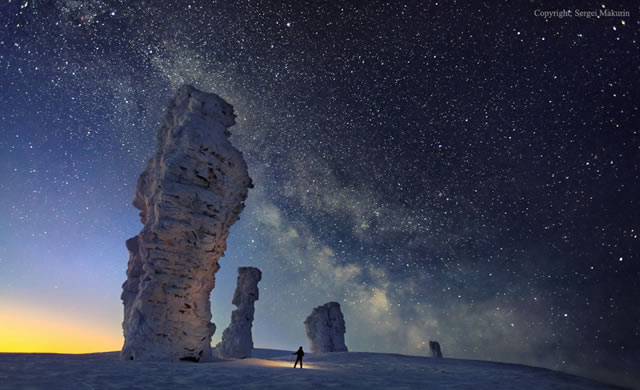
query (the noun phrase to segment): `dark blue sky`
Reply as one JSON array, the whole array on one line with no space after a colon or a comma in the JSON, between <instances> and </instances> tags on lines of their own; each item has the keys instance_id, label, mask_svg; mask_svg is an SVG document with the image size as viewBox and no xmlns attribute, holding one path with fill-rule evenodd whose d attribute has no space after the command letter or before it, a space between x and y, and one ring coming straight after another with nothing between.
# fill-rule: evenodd
<instances>
[{"instance_id":1,"label":"dark blue sky","mask_svg":"<svg viewBox=\"0 0 640 390\"><path fill-rule=\"evenodd\" d=\"M142 228L132 205L136 179L155 148L155 136L165 105L177 87L185 83L220 95L235 107L238 120L231 140L245 154L255 185L239 222L234 226L212 298L217 341L229 321L236 266L255 265L264 271L253 334L257 346L292 348L305 340L302 322L313 307L334 299L342 303L347 325L346 344L353 350L428 354L428 339L440 340L445 356L508 361L543 366L624 384L639 384L640 344L639 298L640 158L638 6L630 3L596 3L581 10L629 11L629 16L578 17L575 6L504 2L463 4L436 2L289 3L250 2L55 1L9 2L1 5L0 68L0 275L0 303L38 307L45 304L70 318L91 318L119 337L122 306L119 298L128 256L123 242ZM573 17L541 17L535 12L572 9Z\"/></svg>"}]
</instances>

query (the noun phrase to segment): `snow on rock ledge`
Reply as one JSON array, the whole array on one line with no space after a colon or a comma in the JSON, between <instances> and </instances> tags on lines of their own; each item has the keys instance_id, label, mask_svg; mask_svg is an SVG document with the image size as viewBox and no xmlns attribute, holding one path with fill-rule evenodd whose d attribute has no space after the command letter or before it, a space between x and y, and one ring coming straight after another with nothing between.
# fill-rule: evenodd
<instances>
[{"instance_id":1,"label":"snow on rock ledge","mask_svg":"<svg viewBox=\"0 0 640 390\"><path fill-rule=\"evenodd\" d=\"M258 268L252 267L239 267L238 272L237 284L232 303L238 308L232 312L232 318L229 326L223 333L222 340L216 347L216 352L219 357L224 358L245 358L250 357L253 349L253 345L251 329L255 311L254 304L259 298L259 294L258 283L261 279L262 273Z\"/></svg>"},{"instance_id":2,"label":"snow on rock ledge","mask_svg":"<svg viewBox=\"0 0 640 390\"><path fill-rule=\"evenodd\" d=\"M124 319L123 326L125 341L120 357L127 360L184 360L197 361L211 358L210 340L216 326L211 322L210 293L215 284L215 274L219 268L218 261L224 254L230 226L238 219L248 192L252 185L242 153L233 147L227 138L230 134L227 128L235 124L233 107L216 95L202 92L187 84L179 89L169 104L164 121L157 135L158 149L138 179L136 195L132 205L139 209L143 227L140 233L126 242L130 255L126 280L123 286Z\"/></svg>"},{"instance_id":3,"label":"snow on rock ledge","mask_svg":"<svg viewBox=\"0 0 640 390\"><path fill-rule=\"evenodd\" d=\"M304 322L307 336L309 340L311 352L347 352L348 350L344 341L344 335L346 331L344 318L340 308L340 304L336 302L329 302L324 305L316 307Z\"/></svg>"}]
</instances>

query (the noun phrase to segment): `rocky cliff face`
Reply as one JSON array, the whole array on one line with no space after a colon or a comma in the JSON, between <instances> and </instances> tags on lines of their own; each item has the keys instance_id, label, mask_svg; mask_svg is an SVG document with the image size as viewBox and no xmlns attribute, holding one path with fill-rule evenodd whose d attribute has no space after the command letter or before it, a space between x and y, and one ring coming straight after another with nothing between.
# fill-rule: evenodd
<instances>
[{"instance_id":1,"label":"rocky cliff face","mask_svg":"<svg viewBox=\"0 0 640 390\"><path fill-rule=\"evenodd\" d=\"M125 340L121 355L123 359L150 360L198 360L211 358L210 339L216 328L211 322L210 293L215 284L215 274L219 268L218 261L224 254L229 228L238 219L249 189L252 185L242 153L235 149L228 139L228 127L235 124L233 107L216 95L202 92L190 86L182 86L170 102L164 121L157 135L158 149L138 179L136 195L132 205L139 209L143 227L140 233L127 241L130 257L122 298L125 309L123 327Z\"/></svg>"},{"instance_id":2,"label":"rocky cliff face","mask_svg":"<svg viewBox=\"0 0 640 390\"><path fill-rule=\"evenodd\" d=\"M259 298L258 282L261 280L262 273L258 268L250 267L239 267L238 272L237 284L232 303L238 308L232 312L232 318L229 326L223 333L222 340L216 347L217 355L222 358L243 358L250 357L253 349L253 345L251 329L255 311L254 304Z\"/></svg>"},{"instance_id":3,"label":"rocky cliff face","mask_svg":"<svg viewBox=\"0 0 640 390\"><path fill-rule=\"evenodd\" d=\"M304 322L307 336L309 340L311 352L347 352L348 350L344 341L344 335L346 331L344 318L339 303L335 302L329 302L324 305L316 307Z\"/></svg>"}]
</instances>

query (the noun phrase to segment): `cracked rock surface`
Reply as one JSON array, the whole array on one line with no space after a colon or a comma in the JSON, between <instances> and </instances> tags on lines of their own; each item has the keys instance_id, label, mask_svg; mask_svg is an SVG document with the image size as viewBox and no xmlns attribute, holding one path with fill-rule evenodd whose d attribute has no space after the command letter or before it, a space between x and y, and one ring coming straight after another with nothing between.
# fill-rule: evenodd
<instances>
[{"instance_id":1,"label":"cracked rock surface","mask_svg":"<svg viewBox=\"0 0 640 390\"><path fill-rule=\"evenodd\" d=\"M344 317L341 311L340 304L336 302L330 302L314 308L312 312L306 319L304 323L307 336L309 340L311 352L347 352L348 350L344 340L344 335L346 331Z\"/></svg>"},{"instance_id":2,"label":"cracked rock surface","mask_svg":"<svg viewBox=\"0 0 640 390\"><path fill-rule=\"evenodd\" d=\"M126 280L123 285L124 320L123 327L125 341L120 356L127 360L179 360L198 361L211 359L210 341L216 327L211 321L210 294L215 284L215 274L220 267L217 262L224 254L230 226L239 219L249 189L252 185L242 153L230 144L228 127L235 124L233 107L216 95L202 92L186 84L179 89L169 103L163 123L157 135L157 150L138 179L133 205L140 210L140 216L143 227L138 235L126 242L130 255Z\"/></svg>"},{"instance_id":3,"label":"cracked rock surface","mask_svg":"<svg viewBox=\"0 0 640 390\"><path fill-rule=\"evenodd\" d=\"M250 357L253 349L252 333L251 331L254 318L255 309L254 304L259 298L259 294L258 283L261 279L262 273L258 268L252 267L239 267L238 272L237 284L232 303L238 308L232 312L232 318L229 326L223 333L222 340L216 347L216 352L219 357L224 358L238 358L238 359Z\"/></svg>"}]
</instances>

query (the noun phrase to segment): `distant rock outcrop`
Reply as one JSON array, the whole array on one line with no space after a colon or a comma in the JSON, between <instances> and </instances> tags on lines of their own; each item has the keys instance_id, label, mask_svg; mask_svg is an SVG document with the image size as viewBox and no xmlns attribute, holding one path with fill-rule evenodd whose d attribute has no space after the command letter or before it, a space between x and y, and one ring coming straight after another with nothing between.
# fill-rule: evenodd
<instances>
[{"instance_id":1,"label":"distant rock outcrop","mask_svg":"<svg viewBox=\"0 0 640 390\"><path fill-rule=\"evenodd\" d=\"M130 255L126 281L123 285L124 320L123 327L125 340L121 355L124 360L184 360L197 361L211 357L210 339L216 328L211 322L210 293L215 284L215 274L219 268L218 261L224 254L229 228L238 219L248 192L252 185L242 153L235 149L228 139L230 134L227 128L235 124L233 107L216 95L202 92L190 86L182 86L170 102L162 125L157 135L158 149L138 179L136 195L132 205L139 209L143 227L140 233L126 242Z\"/></svg>"},{"instance_id":2,"label":"distant rock outcrop","mask_svg":"<svg viewBox=\"0 0 640 390\"><path fill-rule=\"evenodd\" d=\"M347 352L348 350L344 340L344 335L346 331L344 318L339 303L335 302L329 302L324 305L316 307L304 322L307 336L309 340L311 352Z\"/></svg>"},{"instance_id":3,"label":"distant rock outcrop","mask_svg":"<svg viewBox=\"0 0 640 390\"><path fill-rule=\"evenodd\" d=\"M252 333L251 331L255 311L254 304L259 298L259 294L258 283L261 279L262 273L258 268L252 267L239 267L238 272L237 284L232 303L238 308L233 311L230 326L224 330L221 342L216 347L216 352L218 357L225 358L239 358L238 359L250 357L253 349Z\"/></svg>"},{"instance_id":4,"label":"distant rock outcrop","mask_svg":"<svg viewBox=\"0 0 640 390\"><path fill-rule=\"evenodd\" d=\"M438 358L442 358L443 356L441 350L441 348L439 342L435 341L429 341L429 345L432 355L432 357Z\"/></svg>"}]
</instances>

